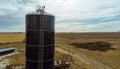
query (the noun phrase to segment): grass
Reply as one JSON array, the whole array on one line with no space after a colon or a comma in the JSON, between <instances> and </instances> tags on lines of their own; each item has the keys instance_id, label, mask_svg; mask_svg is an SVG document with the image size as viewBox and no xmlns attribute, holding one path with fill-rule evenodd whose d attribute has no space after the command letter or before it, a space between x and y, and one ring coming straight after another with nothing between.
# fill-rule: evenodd
<instances>
[{"instance_id":1,"label":"grass","mask_svg":"<svg viewBox=\"0 0 120 69\"><path fill-rule=\"evenodd\" d=\"M24 64L25 56L25 43L20 43L24 40L25 36L23 33L18 33L20 34L16 33L1 33L0 36L0 49L12 47L16 48L16 51L20 53L21 54L10 56L3 59L9 59L12 65L13 64Z\"/></svg>"},{"instance_id":2,"label":"grass","mask_svg":"<svg viewBox=\"0 0 120 69\"><path fill-rule=\"evenodd\" d=\"M120 56L120 41L119 43L120 39L120 33L58 33L60 34L56 34L56 40L57 38L56 43L57 44L61 44L58 46L60 46L65 49L68 47L66 46L70 46L71 50L73 50L80 53L81 54L83 54L87 56L92 59L94 59L113 68L116 69L120 69L120 58L119 60ZM114 49L108 50L104 52L98 51L94 51L83 48L82 47L80 48L74 46L74 47L71 45L69 44L76 43L80 43L80 44L92 42L96 42L97 41L103 42L107 42L111 44L112 44L112 48L115 48L115 51Z\"/></svg>"},{"instance_id":3,"label":"grass","mask_svg":"<svg viewBox=\"0 0 120 69\"><path fill-rule=\"evenodd\" d=\"M68 69L93 69L93 67L88 64L82 62L77 60L76 58L72 58L72 62L73 62ZM55 60L58 60L56 61L60 60L64 61L62 62L69 61L67 58L67 55L69 54L64 54L60 52L56 51L55 52Z\"/></svg>"},{"instance_id":4,"label":"grass","mask_svg":"<svg viewBox=\"0 0 120 69\"><path fill-rule=\"evenodd\" d=\"M24 64L25 58L25 44L23 43L8 43L10 44L6 44L0 45L0 49L4 48L8 48L11 47L16 48L16 52L20 53L12 56L9 56L3 59L4 60L5 59L9 59L12 65L13 64Z\"/></svg>"},{"instance_id":5,"label":"grass","mask_svg":"<svg viewBox=\"0 0 120 69\"><path fill-rule=\"evenodd\" d=\"M116 69L120 69L120 58L119 60L120 56L120 33L58 33L57 32L55 40L56 38L55 44L56 42L56 47L63 48L61 49L67 50L68 46L69 46L73 53L76 52L80 53L78 54L83 54L87 56L92 59L94 59L113 68ZM10 60L12 64L24 64L25 58L25 43L19 43L22 42L24 40L25 36L24 34L0 34L0 49L4 48L13 47L17 49L15 50L21 54L17 55L16 55L4 58L4 59L8 59ZM111 44L112 48L115 48L115 50L113 50L111 49L104 52L98 51L100 50L94 51L90 50L82 48L83 47L79 48L78 48L74 46L73 46L69 44L76 43L83 43L96 42L98 41L103 42L107 42ZM73 64L70 69L95 69L88 64L84 63L80 61L77 61L74 57L73 60ZM55 54L55 59L58 60L62 59L63 60L65 54L61 53L56 51Z\"/></svg>"},{"instance_id":6,"label":"grass","mask_svg":"<svg viewBox=\"0 0 120 69\"><path fill-rule=\"evenodd\" d=\"M4 43L17 42L21 42L25 37L25 35L21 33L22 34L15 33L17 34L13 33L2 33L4 34L0 34L0 43Z\"/></svg>"}]
</instances>

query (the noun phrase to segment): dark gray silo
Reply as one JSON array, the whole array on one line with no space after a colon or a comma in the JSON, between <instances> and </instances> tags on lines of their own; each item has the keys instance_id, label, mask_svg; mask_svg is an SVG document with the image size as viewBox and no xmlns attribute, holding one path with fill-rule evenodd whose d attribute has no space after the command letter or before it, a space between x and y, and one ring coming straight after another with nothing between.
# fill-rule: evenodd
<instances>
[{"instance_id":1,"label":"dark gray silo","mask_svg":"<svg viewBox=\"0 0 120 69\"><path fill-rule=\"evenodd\" d=\"M55 17L52 15L45 12L44 11L44 6L40 7L42 6L38 6L36 9L36 12L32 13L26 15L26 69L54 69L54 36L55 38L54 34L54 30L55 32L54 27Z\"/></svg>"}]
</instances>

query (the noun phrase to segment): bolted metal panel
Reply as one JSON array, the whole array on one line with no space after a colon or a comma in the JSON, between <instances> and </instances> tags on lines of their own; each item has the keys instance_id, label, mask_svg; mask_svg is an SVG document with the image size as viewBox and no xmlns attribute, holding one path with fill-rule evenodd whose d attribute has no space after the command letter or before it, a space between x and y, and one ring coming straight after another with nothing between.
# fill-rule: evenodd
<instances>
[{"instance_id":1,"label":"bolted metal panel","mask_svg":"<svg viewBox=\"0 0 120 69\"><path fill-rule=\"evenodd\" d=\"M52 15L45 13L40 14L36 13L32 14L27 14L26 17L26 69L54 69L54 43L55 45L54 40L55 36L54 31L54 21L55 17Z\"/></svg>"}]
</instances>

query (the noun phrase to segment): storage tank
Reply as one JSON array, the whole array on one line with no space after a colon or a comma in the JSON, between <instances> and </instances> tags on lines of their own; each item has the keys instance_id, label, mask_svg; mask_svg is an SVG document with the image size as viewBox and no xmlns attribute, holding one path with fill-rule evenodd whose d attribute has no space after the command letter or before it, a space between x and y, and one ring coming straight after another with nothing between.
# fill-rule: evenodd
<instances>
[{"instance_id":1,"label":"storage tank","mask_svg":"<svg viewBox=\"0 0 120 69\"><path fill-rule=\"evenodd\" d=\"M55 20L53 19L55 19L54 15L49 14L44 11L44 8L46 7L42 6L37 6L36 11L37 12L30 13L26 15L26 66L25 64L26 68L27 69L54 69L54 39L55 37L54 34L55 36L54 31L55 31L54 28L54 24Z\"/></svg>"}]
</instances>

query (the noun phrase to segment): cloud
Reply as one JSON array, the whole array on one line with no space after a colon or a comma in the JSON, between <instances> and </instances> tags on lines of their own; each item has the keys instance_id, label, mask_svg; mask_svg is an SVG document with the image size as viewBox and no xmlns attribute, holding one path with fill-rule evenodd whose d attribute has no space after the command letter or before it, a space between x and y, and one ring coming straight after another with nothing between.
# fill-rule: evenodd
<instances>
[{"instance_id":1,"label":"cloud","mask_svg":"<svg viewBox=\"0 0 120 69\"><path fill-rule=\"evenodd\" d=\"M10 28L13 31L26 31L24 30L25 24L25 15L30 12L34 12L35 10L35 6L39 4L41 5L45 5L46 7L46 11L55 15L56 19L56 32L82 32L99 31L118 31L119 27L118 26L120 23L120 4L120 0L116 0L112 1L108 0L46 0L48 1L42 0L2 0L0 3L0 31L9 31Z\"/></svg>"},{"instance_id":2,"label":"cloud","mask_svg":"<svg viewBox=\"0 0 120 69\"><path fill-rule=\"evenodd\" d=\"M113 21L115 22L110 22L95 24L86 24L78 23L72 24L74 23L66 24L64 23L56 24L57 27L55 28L59 30L57 32L74 32L72 31L77 32L112 32L110 31L115 32L119 31L120 27L119 28L120 22L118 21ZM63 30L64 30L65 31L63 31Z\"/></svg>"}]
</instances>

